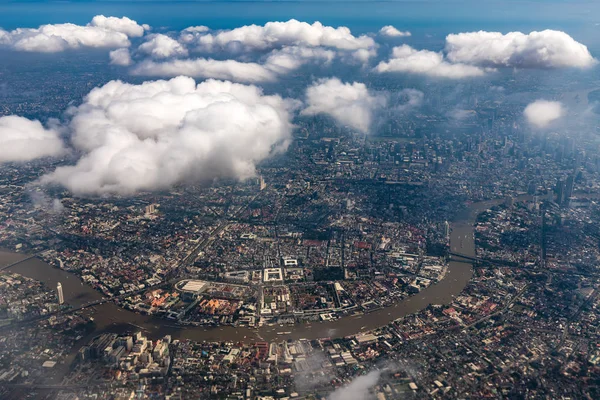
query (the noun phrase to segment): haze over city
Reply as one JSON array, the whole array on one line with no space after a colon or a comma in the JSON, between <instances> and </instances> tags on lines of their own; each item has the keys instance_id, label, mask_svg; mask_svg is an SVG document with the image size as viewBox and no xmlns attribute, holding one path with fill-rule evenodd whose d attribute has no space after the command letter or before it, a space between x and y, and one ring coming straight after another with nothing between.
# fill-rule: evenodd
<instances>
[{"instance_id":1,"label":"haze over city","mask_svg":"<svg viewBox=\"0 0 600 400\"><path fill-rule=\"evenodd\" d=\"M0 5L0 398L5 399L461 399L480 398L591 399L600 396L599 198L600 4L593 1L452 0L448 1L101 1L1 1Z\"/></svg>"}]
</instances>

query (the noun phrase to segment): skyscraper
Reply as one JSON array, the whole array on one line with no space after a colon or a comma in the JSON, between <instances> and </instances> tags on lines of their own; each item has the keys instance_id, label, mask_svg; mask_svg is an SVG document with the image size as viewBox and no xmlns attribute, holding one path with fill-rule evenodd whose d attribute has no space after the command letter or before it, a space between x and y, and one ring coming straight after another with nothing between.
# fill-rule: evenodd
<instances>
[{"instance_id":1,"label":"skyscraper","mask_svg":"<svg viewBox=\"0 0 600 400\"><path fill-rule=\"evenodd\" d=\"M573 194L574 186L575 174L570 174L567 179L566 181L565 188L565 195L563 201L564 202L568 200Z\"/></svg>"},{"instance_id":2,"label":"skyscraper","mask_svg":"<svg viewBox=\"0 0 600 400\"><path fill-rule=\"evenodd\" d=\"M57 297L59 305L62 305L64 302L64 297L63 293L62 284L59 282L57 285Z\"/></svg>"},{"instance_id":3,"label":"skyscraper","mask_svg":"<svg viewBox=\"0 0 600 400\"><path fill-rule=\"evenodd\" d=\"M564 199L565 191L565 181L561 179L558 179L555 189L556 199L556 203L558 204L562 204Z\"/></svg>"},{"instance_id":4,"label":"skyscraper","mask_svg":"<svg viewBox=\"0 0 600 400\"><path fill-rule=\"evenodd\" d=\"M262 175L259 177L259 181L260 189L261 191L265 189L266 187L267 186L265 181Z\"/></svg>"}]
</instances>

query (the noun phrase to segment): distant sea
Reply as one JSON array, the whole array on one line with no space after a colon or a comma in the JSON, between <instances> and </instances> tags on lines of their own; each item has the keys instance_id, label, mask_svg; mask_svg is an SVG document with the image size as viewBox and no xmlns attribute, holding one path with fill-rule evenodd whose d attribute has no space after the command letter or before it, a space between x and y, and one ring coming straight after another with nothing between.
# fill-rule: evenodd
<instances>
[{"instance_id":1,"label":"distant sea","mask_svg":"<svg viewBox=\"0 0 600 400\"><path fill-rule=\"evenodd\" d=\"M95 15L127 16L141 23L147 23L159 30L176 30L195 25L206 25L214 29L226 29L248 24L263 24L269 21L295 19L311 22L318 21L328 25L350 27L354 33L376 32L381 26L391 24L402 30L410 30L416 39L427 41L442 41L447 33L481 30L508 32L516 30L527 31L546 29L563 30L592 49L600 47L600 0L545 0L531 1L509 0L454 0L330 1L143 1L22 1L12 1L0 0L0 28L13 29L19 27L36 27L42 24L69 22L85 25Z\"/></svg>"}]
</instances>

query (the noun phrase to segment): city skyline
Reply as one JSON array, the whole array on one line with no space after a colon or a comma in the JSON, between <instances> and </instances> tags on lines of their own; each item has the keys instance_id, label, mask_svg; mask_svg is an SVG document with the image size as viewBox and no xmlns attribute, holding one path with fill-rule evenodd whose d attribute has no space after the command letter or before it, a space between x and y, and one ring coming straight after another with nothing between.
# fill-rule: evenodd
<instances>
[{"instance_id":1,"label":"city skyline","mask_svg":"<svg viewBox=\"0 0 600 400\"><path fill-rule=\"evenodd\" d=\"M0 399L293 399L362 400L486 398L592 399L600 394L600 224L599 53L597 5L593 2L455 1L424 2L196 1L167 3L162 1L8 2L0 5Z\"/></svg>"}]
</instances>

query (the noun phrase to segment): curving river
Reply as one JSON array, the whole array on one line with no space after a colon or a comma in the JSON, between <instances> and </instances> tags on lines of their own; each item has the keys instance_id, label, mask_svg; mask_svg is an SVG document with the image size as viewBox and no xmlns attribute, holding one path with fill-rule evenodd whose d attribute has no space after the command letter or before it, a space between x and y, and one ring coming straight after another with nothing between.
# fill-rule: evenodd
<instances>
[{"instance_id":1,"label":"curving river","mask_svg":"<svg viewBox=\"0 0 600 400\"><path fill-rule=\"evenodd\" d=\"M83 342L102 331L119 332L135 330L143 330L146 335L152 338L158 338L168 334L175 339L189 339L197 341L232 341L236 342L273 341L304 338L309 339L344 337L383 326L401 317L417 312L430 304L441 305L450 303L453 297L461 292L472 277L472 265L462 262L450 262L447 274L443 279L418 293L395 304L370 313L357 316L350 316L333 321L307 323L290 326L263 326L259 328L239 328L228 326L211 328L199 327L180 327L167 320L156 317L141 315L121 308L112 303L107 303L94 307L93 314L96 324L96 330L81 341ZM37 258L33 258L9 268L9 270L40 281L54 289L57 283L61 282L66 303L76 306L102 298L101 294L82 282L76 275L53 267ZM452 221L450 243L452 251L474 256L475 252L474 246L473 227L476 215L495 204L499 204L503 200L492 200L483 202L473 203ZM0 265L6 265L27 257L26 255L0 250Z\"/></svg>"}]
</instances>

